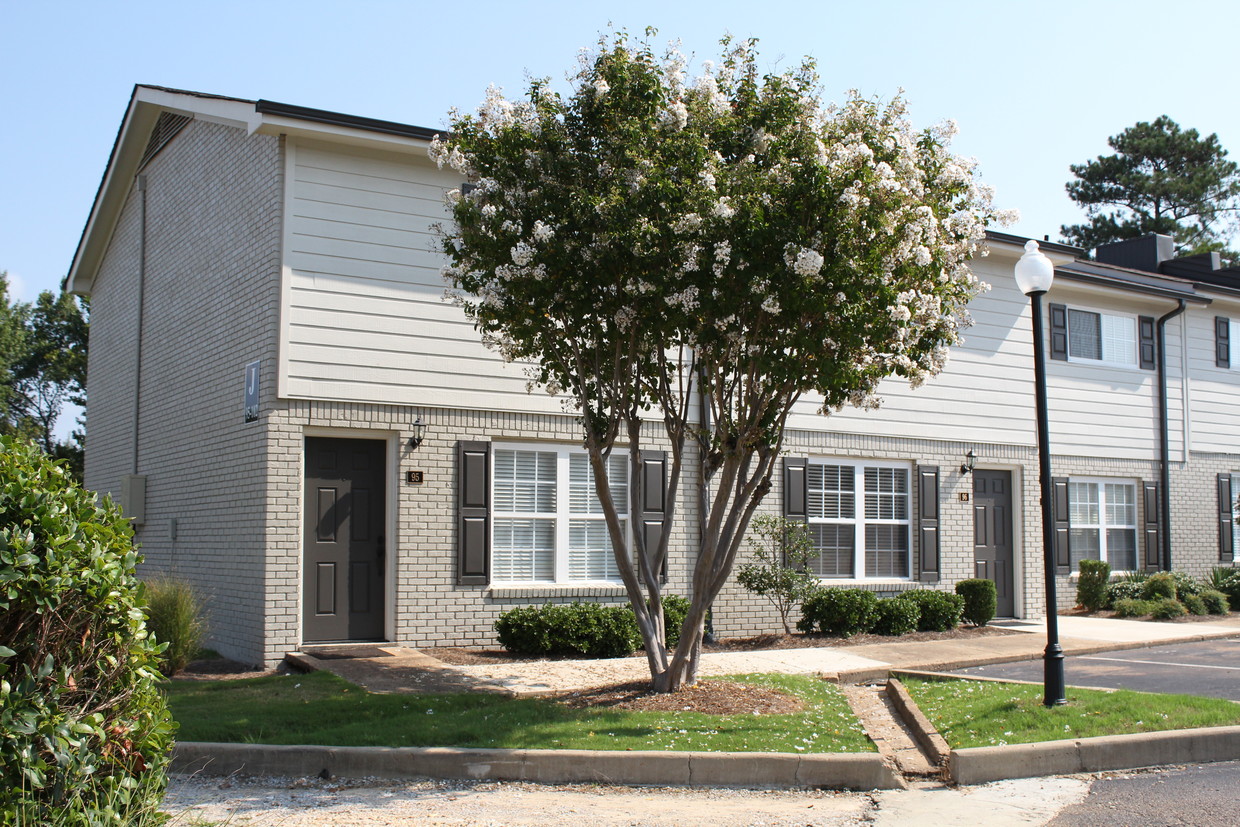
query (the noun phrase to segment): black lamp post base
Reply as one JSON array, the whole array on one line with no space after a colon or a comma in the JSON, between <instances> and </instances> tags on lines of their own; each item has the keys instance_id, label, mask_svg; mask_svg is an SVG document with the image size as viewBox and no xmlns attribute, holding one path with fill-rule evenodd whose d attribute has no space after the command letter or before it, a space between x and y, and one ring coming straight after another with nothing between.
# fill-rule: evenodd
<instances>
[{"instance_id":1,"label":"black lamp post base","mask_svg":"<svg viewBox=\"0 0 1240 827\"><path fill-rule=\"evenodd\" d=\"M1044 705L1049 707L1066 704L1066 693L1064 663L1064 653L1057 642L1047 646L1044 655Z\"/></svg>"}]
</instances>

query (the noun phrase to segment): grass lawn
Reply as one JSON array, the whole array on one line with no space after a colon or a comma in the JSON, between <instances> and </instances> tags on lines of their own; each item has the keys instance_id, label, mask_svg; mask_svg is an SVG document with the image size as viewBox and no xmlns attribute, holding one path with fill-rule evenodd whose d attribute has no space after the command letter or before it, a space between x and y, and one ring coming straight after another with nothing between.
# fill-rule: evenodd
<instances>
[{"instance_id":1,"label":"grass lawn","mask_svg":"<svg viewBox=\"0 0 1240 827\"><path fill-rule=\"evenodd\" d=\"M1131 733L1240 724L1240 704L1221 699L1120 690L1113 692L1067 688L1068 704L1047 709L1042 703L1042 686L960 680L925 680L901 676L912 697L952 748L981 747Z\"/></svg>"},{"instance_id":2,"label":"grass lawn","mask_svg":"<svg viewBox=\"0 0 1240 827\"><path fill-rule=\"evenodd\" d=\"M732 675L729 680L779 688L803 699L806 709L791 715L712 715L689 712L628 711L609 708L572 709L548 699L505 697L480 693L428 695L373 695L325 671L306 674L211 682L175 681L167 683L169 705L180 726L178 739L188 741L407 747L434 746L493 748L783 752L823 753L875 751L837 687L815 678L785 675Z\"/></svg>"}]
</instances>

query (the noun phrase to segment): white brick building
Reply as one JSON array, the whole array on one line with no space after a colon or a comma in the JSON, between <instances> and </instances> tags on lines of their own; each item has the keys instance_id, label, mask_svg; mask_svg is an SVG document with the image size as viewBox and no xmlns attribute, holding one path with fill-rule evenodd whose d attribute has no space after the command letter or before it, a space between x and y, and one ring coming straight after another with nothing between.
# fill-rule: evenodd
<instances>
[{"instance_id":1,"label":"white brick building","mask_svg":"<svg viewBox=\"0 0 1240 827\"><path fill-rule=\"evenodd\" d=\"M208 598L213 647L242 661L270 663L307 641L377 639L413 645L489 643L495 616L513 606L580 599L620 602L626 599L572 494L581 435L556 398L525 392L525 376L487 351L461 312L443 301L432 224L447 219L441 192L460 183L425 157L432 130L283 105L137 86L68 277L69 289L90 295L92 312L86 472L88 486L126 500L150 569L168 570L195 582ZM1059 270L1048 300L1052 455L1063 533L1073 540L1061 557L1104 556L1116 568L1170 567L1199 575L1232 561L1237 521L1232 501L1240 489L1240 352L1240 277L1209 260L1168 261L1151 238L1106 251L1112 265L1079 261L1073 248L1044 244ZM892 382L879 412L846 411L823 419L810 399L790 418L784 472L765 506L804 515L822 551L816 569L831 581L889 592L915 587L947 588L975 574L997 579L1006 613L1031 618L1044 612L1029 304L1011 277L1024 240L995 233L974 270L994 287L971 305L976 323L943 374L916 392ZM686 593L696 541L695 466L690 454L671 543L670 591ZM774 630L779 623L765 603L730 585L716 605L713 627L721 636ZM1067 574L1059 578L1062 603L1074 592ZM422 445L410 445L418 421L426 427ZM976 468L960 470L970 451Z\"/></svg>"}]
</instances>

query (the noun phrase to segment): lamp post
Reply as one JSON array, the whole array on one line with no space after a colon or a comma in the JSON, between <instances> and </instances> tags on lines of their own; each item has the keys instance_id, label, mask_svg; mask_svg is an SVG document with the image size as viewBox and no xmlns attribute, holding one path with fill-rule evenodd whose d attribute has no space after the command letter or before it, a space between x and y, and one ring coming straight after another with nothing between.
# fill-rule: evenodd
<instances>
[{"instance_id":1,"label":"lamp post","mask_svg":"<svg viewBox=\"0 0 1240 827\"><path fill-rule=\"evenodd\" d=\"M1051 288L1055 269L1049 258L1039 251L1038 242L1031 240L1025 244L1025 252L1014 268L1018 288L1031 299L1036 391L1037 429L1042 517L1046 608L1047 644L1044 654L1044 705L1049 707L1066 703L1063 653L1059 643L1057 617L1056 576L1049 437L1046 371L1043 338L1042 296Z\"/></svg>"}]
</instances>

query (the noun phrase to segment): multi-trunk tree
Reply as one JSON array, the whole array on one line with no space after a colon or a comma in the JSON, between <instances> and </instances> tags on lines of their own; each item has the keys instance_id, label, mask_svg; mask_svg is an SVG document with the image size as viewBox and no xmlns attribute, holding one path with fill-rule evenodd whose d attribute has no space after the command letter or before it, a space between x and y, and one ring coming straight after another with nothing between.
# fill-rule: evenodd
<instances>
[{"instance_id":1,"label":"multi-trunk tree","mask_svg":"<svg viewBox=\"0 0 1240 827\"><path fill-rule=\"evenodd\" d=\"M973 164L947 152L952 125L915 132L899 99L885 105L852 94L841 107L822 105L813 64L807 60L794 72L762 74L752 42L725 43L726 54L692 80L678 51L660 57L621 33L583 58L569 94L559 94L545 81L531 82L526 99L513 101L492 88L476 114L452 114L450 136L432 143L431 158L458 171L467 185L449 194L454 224L443 231L450 292L489 343L506 359L529 364L531 382L565 398L582 422L583 438L621 576L639 624L655 688L666 692L695 681L706 614L730 575L751 517L771 487L787 419L797 401L809 396L824 414L846 405L874 406L878 382L893 373L917 385L940 370L967 319L966 304L982 287L967 266L994 214L987 189L974 180ZM665 647L662 572L691 462L702 493L688 612L675 650ZM640 513L642 455L653 447L669 451L664 530L655 544L623 519ZM605 468L612 451L628 452L628 503L615 501Z\"/></svg>"}]
</instances>

